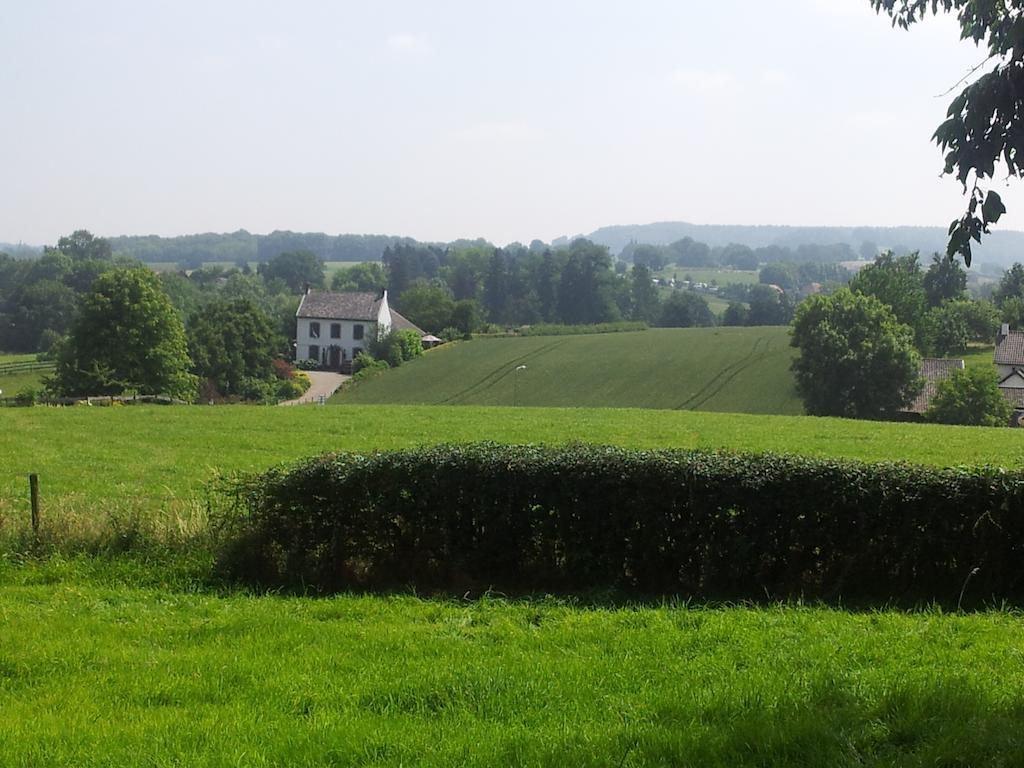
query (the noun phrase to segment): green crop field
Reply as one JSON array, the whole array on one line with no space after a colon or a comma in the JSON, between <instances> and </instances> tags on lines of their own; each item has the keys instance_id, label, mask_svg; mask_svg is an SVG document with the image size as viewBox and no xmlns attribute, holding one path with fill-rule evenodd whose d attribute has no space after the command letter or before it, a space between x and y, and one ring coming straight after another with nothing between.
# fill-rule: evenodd
<instances>
[{"instance_id":1,"label":"green crop field","mask_svg":"<svg viewBox=\"0 0 1024 768\"><path fill-rule=\"evenodd\" d=\"M331 402L352 403L402 403L655 408L750 413L799 414L802 410L789 367L794 354L786 327L655 329L639 332L552 337L478 339L439 347L415 361L339 393Z\"/></svg>"}]
</instances>

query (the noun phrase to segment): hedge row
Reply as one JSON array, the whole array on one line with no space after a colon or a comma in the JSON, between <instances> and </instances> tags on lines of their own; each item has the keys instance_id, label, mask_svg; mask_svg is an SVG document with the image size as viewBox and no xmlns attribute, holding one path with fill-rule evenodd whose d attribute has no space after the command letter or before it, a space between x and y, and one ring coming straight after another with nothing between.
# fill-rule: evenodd
<instances>
[{"instance_id":1,"label":"hedge row","mask_svg":"<svg viewBox=\"0 0 1024 768\"><path fill-rule=\"evenodd\" d=\"M902 464L870 464L789 456L673 451L635 451L596 446L539 447L472 444L369 454L331 454L235 481L231 492L246 514L223 560L232 575L263 584L312 587L320 590L405 585L427 588L565 591L616 588L642 592L722 598L772 599L796 596L857 600L929 599L957 603L966 584L968 600L1019 598L1024 592L1024 474L992 468L938 469Z\"/></svg>"}]
</instances>

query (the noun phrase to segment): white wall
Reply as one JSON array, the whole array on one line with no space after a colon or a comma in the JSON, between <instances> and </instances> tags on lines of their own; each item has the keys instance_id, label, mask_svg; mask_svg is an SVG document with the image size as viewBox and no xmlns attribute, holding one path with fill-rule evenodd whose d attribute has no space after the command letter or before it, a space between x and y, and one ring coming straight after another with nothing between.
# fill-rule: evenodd
<instances>
[{"instance_id":1,"label":"white wall","mask_svg":"<svg viewBox=\"0 0 1024 768\"><path fill-rule=\"evenodd\" d=\"M333 346L337 346L344 350L345 359L352 360L358 351L366 348L376 331L376 323L369 321L337 320L297 318L296 360L310 359L310 345L317 345L319 349L319 361L330 360L329 355L326 359L323 352ZM319 323L320 329L319 338L314 338L310 332L311 323ZM331 324L340 324L340 338L331 338ZM357 324L363 326L363 338L358 340L354 338L354 329Z\"/></svg>"}]
</instances>

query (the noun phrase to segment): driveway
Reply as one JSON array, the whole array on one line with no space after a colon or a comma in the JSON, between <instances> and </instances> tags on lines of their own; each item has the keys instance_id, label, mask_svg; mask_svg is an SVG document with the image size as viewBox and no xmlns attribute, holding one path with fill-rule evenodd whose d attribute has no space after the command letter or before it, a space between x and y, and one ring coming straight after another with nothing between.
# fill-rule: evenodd
<instances>
[{"instance_id":1,"label":"driveway","mask_svg":"<svg viewBox=\"0 0 1024 768\"><path fill-rule=\"evenodd\" d=\"M311 387L301 398L279 403L279 405L294 405L320 402L321 398L325 401L340 387L343 382L351 378L351 376L331 372L309 371L307 373L312 383Z\"/></svg>"}]
</instances>

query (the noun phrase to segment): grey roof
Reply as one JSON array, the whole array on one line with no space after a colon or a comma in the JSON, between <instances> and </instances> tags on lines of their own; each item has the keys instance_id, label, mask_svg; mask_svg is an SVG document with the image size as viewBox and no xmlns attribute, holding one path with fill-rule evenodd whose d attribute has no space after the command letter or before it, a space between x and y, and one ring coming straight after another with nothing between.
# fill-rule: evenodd
<instances>
[{"instance_id":1,"label":"grey roof","mask_svg":"<svg viewBox=\"0 0 1024 768\"><path fill-rule=\"evenodd\" d=\"M302 318L360 320L377 321L382 295L370 292L341 292L311 291L302 297L296 316Z\"/></svg>"},{"instance_id":2,"label":"grey roof","mask_svg":"<svg viewBox=\"0 0 1024 768\"><path fill-rule=\"evenodd\" d=\"M1024 331L1010 331L1005 337L1001 339L996 347L994 363L997 365L1024 365Z\"/></svg>"},{"instance_id":3,"label":"grey roof","mask_svg":"<svg viewBox=\"0 0 1024 768\"><path fill-rule=\"evenodd\" d=\"M392 321L392 330L412 330L416 332L422 337L427 333L421 329L395 310L394 309L390 309Z\"/></svg>"},{"instance_id":4,"label":"grey roof","mask_svg":"<svg viewBox=\"0 0 1024 768\"><path fill-rule=\"evenodd\" d=\"M921 392L910 405L903 409L906 412L924 414L936 392L938 383L950 378L955 370L964 369L965 365L964 360L960 359L922 358L921 363L920 374L924 380L924 386Z\"/></svg>"},{"instance_id":5,"label":"grey roof","mask_svg":"<svg viewBox=\"0 0 1024 768\"><path fill-rule=\"evenodd\" d=\"M1024 388L1005 388L1001 387L1000 391L1004 398L1014 406L1015 408L1020 409L1024 408Z\"/></svg>"}]
</instances>

